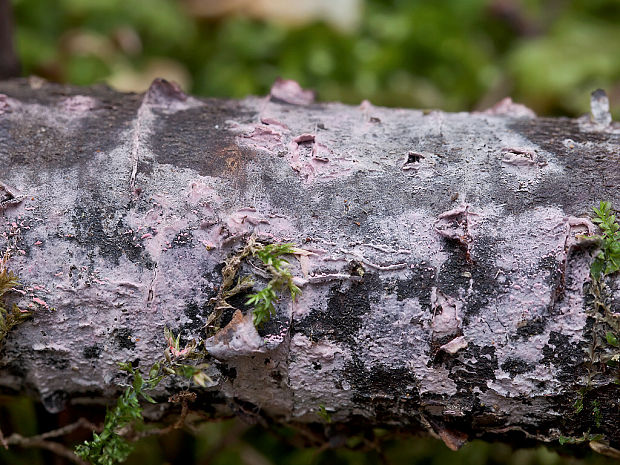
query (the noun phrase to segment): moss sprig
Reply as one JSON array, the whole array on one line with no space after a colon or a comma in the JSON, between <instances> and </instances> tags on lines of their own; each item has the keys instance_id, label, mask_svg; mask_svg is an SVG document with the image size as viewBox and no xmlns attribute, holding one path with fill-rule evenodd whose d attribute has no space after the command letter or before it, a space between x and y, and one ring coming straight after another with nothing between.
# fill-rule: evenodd
<instances>
[{"instance_id":1,"label":"moss sprig","mask_svg":"<svg viewBox=\"0 0 620 465\"><path fill-rule=\"evenodd\" d=\"M266 286L258 292L248 296L246 304L254 306L253 313L253 324L257 327L268 321L271 316L275 315L275 308L274 303L278 298L278 293L281 293L284 287L288 290L293 301L301 294L301 290L293 283L293 277L288 268L288 261L280 257L284 255L296 253L296 249L293 244L287 243L281 244L267 244L255 251L254 255L259 258L271 273L272 278Z\"/></svg>"},{"instance_id":2,"label":"moss sprig","mask_svg":"<svg viewBox=\"0 0 620 465\"><path fill-rule=\"evenodd\" d=\"M6 302L6 295L13 291L20 285L17 277L13 272L9 271L8 266L9 254L6 252L0 260L0 345L10 331L16 326L32 315L31 312L20 309L16 304L10 305Z\"/></svg>"},{"instance_id":3,"label":"moss sprig","mask_svg":"<svg viewBox=\"0 0 620 465\"><path fill-rule=\"evenodd\" d=\"M143 424L143 409L140 403L140 399L150 403L158 403L149 392L155 389L163 379L169 376L179 376L190 380L204 388L211 379L202 371L209 365L205 364L193 365L184 362L189 360L202 358L196 342L192 341L183 348L180 347L180 334L176 336L166 327L163 332L167 343L163 359L154 363L149 370L148 377L144 377L132 364L123 362L118 364L120 369L129 373L133 378L132 384L126 388L114 407L106 412L102 433L93 433L92 441L86 441L75 448L76 455L94 465L116 465L124 462L134 449L133 445L125 436Z\"/></svg>"},{"instance_id":4,"label":"moss sprig","mask_svg":"<svg viewBox=\"0 0 620 465\"><path fill-rule=\"evenodd\" d=\"M227 259L222 270L222 283L216 297L211 300L214 310L206 321L205 328L217 331L219 321L223 311L234 307L227 302L229 298L253 288L255 281L252 276L237 277L243 262L255 257L260 261L262 269L267 272L256 269L271 280L264 288L255 293L249 295L246 301L246 305L252 305L253 324L257 327L268 321L275 313L275 303L282 292L287 289L293 301L302 293L299 287L294 284L293 277L288 267L290 263L282 256L289 255L306 255L310 253L297 247L291 243L275 243L265 244L258 241L255 236L251 236L242 250Z\"/></svg>"},{"instance_id":5,"label":"moss sprig","mask_svg":"<svg viewBox=\"0 0 620 465\"><path fill-rule=\"evenodd\" d=\"M601 230L601 234L593 237L601 240L601 250L600 250L591 266L591 274L592 278L598 280L603 276L612 274L620 270L620 226L617 221L616 215L613 212L611 202L601 201L599 208L593 207L594 215L592 221L598 225Z\"/></svg>"}]
</instances>

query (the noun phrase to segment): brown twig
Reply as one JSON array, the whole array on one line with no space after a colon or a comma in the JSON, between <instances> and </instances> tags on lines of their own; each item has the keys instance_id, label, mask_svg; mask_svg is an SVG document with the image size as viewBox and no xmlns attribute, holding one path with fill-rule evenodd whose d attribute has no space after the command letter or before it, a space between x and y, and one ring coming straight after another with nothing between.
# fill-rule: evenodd
<instances>
[{"instance_id":1,"label":"brown twig","mask_svg":"<svg viewBox=\"0 0 620 465\"><path fill-rule=\"evenodd\" d=\"M139 432L134 432L131 436L130 440L135 441L147 437L157 435L164 435L174 430L183 428L185 425L185 421L190 411L187 403L196 400L196 394L189 391L183 391L172 396L167 400L170 402L177 403L181 402L182 406L181 414L175 423L163 428L155 428Z\"/></svg>"},{"instance_id":2,"label":"brown twig","mask_svg":"<svg viewBox=\"0 0 620 465\"><path fill-rule=\"evenodd\" d=\"M87 465L87 463L81 459L69 448L57 442L52 441L48 441L48 439L66 435L80 428L88 429L93 431L97 431L101 429L84 418L80 419L69 425L36 436L26 437L16 433L11 434L8 438L4 438L0 431L0 441L7 449L9 445L22 447L26 448L31 447L35 447L48 450L75 463L82 465Z\"/></svg>"}]
</instances>

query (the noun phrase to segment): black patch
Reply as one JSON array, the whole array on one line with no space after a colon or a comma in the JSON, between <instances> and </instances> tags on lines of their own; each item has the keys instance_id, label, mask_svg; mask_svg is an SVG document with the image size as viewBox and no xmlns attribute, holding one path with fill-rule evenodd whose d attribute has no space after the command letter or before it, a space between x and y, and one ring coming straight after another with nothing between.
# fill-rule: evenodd
<instances>
[{"instance_id":1,"label":"black patch","mask_svg":"<svg viewBox=\"0 0 620 465\"><path fill-rule=\"evenodd\" d=\"M99 358L101 355L102 349L100 346L96 345L91 345L93 346L88 346L83 349L83 357L87 359Z\"/></svg>"},{"instance_id":2,"label":"black patch","mask_svg":"<svg viewBox=\"0 0 620 465\"><path fill-rule=\"evenodd\" d=\"M416 416L420 401L418 382L414 374L408 369L404 367L394 368L383 366L373 366L369 371L365 368L364 363L355 355L352 362L345 363L345 377L351 384L354 391L352 400L360 405L371 405L374 410L376 421L385 422L392 420L403 421L403 412L410 412L412 417Z\"/></svg>"},{"instance_id":3,"label":"black patch","mask_svg":"<svg viewBox=\"0 0 620 465\"><path fill-rule=\"evenodd\" d=\"M255 113L240 110L237 102L228 102L223 100L207 99L206 105L169 114L153 109L157 117L149 144L154 156L156 163L173 165L179 168L187 168L195 171L202 176L227 177L231 176L242 177L245 171L244 166L254 156L252 152L240 149L236 142L236 134L226 129L228 120L233 120L241 123L255 121Z\"/></svg>"},{"instance_id":4,"label":"black patch","mask_svg":"<svg viewBox=\"0 0 620 465\"><path fill-rule=\"evenodd\" d=\"M137 173L145 174L148 178L149 177L153 174L154 171L153 166L153 162L149 160L139 160L138 162L137 169Z\"/></svg>"},{"instance_id":5,"label":"black patch","mask_svg":"<svg viewBox=\"0 0 620 465\"><path fill-rule=\"evenodd\" d=\"M431 293L432 289L435 285L436 275L436 269L425 262L421 262L411 269L407 271L407 280L397 280L395 289L398 301L402 301L407 298L417 298L422 308L429 311L431 310Z\"/></svg>"},{"instance_id":6,"label":"black patch","mask_svg":"<svg viewBox=\"0 0 620 465\"><path fill-rule=\"evenodd\" d=\"M278 370L273 370L270 372L270 376L272 380L279 384L282 383L283 379L283 377L282 373Z\"/></svg>"},{"instance_id":7,"label":"black patch","mask_svg":"<svg viewBox=\"0 0 620 465\"><path fill-rule=\"evenodd\" d=\"M113 111L107 111L110 106L104 100L100 108L109 107L101 111L96 110L82 113L79 120L72 121L73 128L70 133L50 125L46 117L31 113L28 118L16 120L5 119L2 124L7 130L0 133L9 166L22 166L27 173L55 170L62 171L75 167L86 172L89 168L101 163L97 156L99 152L108 153L118 146L123 132L127 130L129 123L135 119L140 102L140 96L128 94L108 93L104 98L112 102ZM82 95L93 94L98 98L102 98L103 93L89 91L85 88L67 88L60 94L48 94L49 84L45 84L40 91L28 90L29 95L18 91L11 95L24 101L35 101L46 104L50 108L58 104L61 99L78 92ZM82 190L86 186L79 186Z\"/></svg>"},{"instance_id":8,"label":"black patch","mask_svg":"<svg viewBox=\"0 0 620 465\"><path fill-rule=\"evenodd\" d=\"M498 364L495 347L491 346L480 346L470 343L467 347L459 352L459 357L442 357L441 362L449 369L450 373L448 377L456 383L458 390L467 393L471 393L476 386L483 392L488 391L487 382L496 379L494 371L498 368ZM465 361L472 358L475 359L476 363L470 363Z\"/></svg>"},{"instance_id":9,"label":"black patch","mask_svg":"<svg viewBox=\"0 0 620 465\"><path fill-rule=\"evenodd\" d=\"M204 315L210 313L206 305L199 307L197 303L193 301L187 304L184 310L185 316L189 318L190 322L186 323L182 326L181 331L187 330L192 333L198 332L202 328L204 324Z\"/></svg>"},{"instance_id":10,"label":"black patch","mask_svg":"<svg viewBox=\"0 0 620 465\"><path fill-rule=\"evenodd\" d=\"M130 227L123 227L123 222L117 216L117 209L91 206L87 208L81 207L76 207L73 213L72 221L76 234L70 238L76 241L86 250L99 250L99 255L110 260L113 264L118 265L120 257L124 255L131 261L148 269L152 269L153 263L144 253L141 246L142 240L134 240L132 234L126 234Z\"/></svg>"},{"instance_id":11,"label":"black patch","mask_svg":"<svg viewBox=\"0 0 620 465\"><path fill-rule=\"evenodd\" d=\"M500 367L503 371L510 373L512 379L515 375L525 373L534 369L534 365L525 361L521 359L515 358L508 358Z\"/></svg>"},{"instance_id":12,"label":"black patch","mask_svg":"<svg viewBox=\"0 0 620 465\"><path fill-rule=\"evenodd\" d=\"M553 154L560 159L565 169L564 173L555 174L545 182L537 184L528 194L515 199L514 205L506 206L522 211L534 206L547 205L559 206L564 211L578 211L591 208L592 199L610 199L613 189L620 185L620 171L618 167L617 147L620 143L620 136L606 131L597 131L583 132L580 127L580 123L574 120L553 118L538 118L534 119L516 118L507 126L543 149ZM588 143L597 149L580 150L576 148L570 149L563 144L567 138L579 143ZM558 196L558 191L561 187L562 195ZM603 179L600 173L605 173ZM511 201L507 198L504 203Z\"/></svg>"},{"instance_id":13,"label":"black patch","mask_svg":"<svg viewBox=\"0 0 620 465\"><path fill-rule=\"evenodd\" d=\"M234 381L236 379L237 375L237 371L235 367L232 367L224 363L218 362L216 365L221 374L225 377L230 381Z\"/></svg>"},{"instance_id":14,"label":"black patch","mask_svg":"<svg viewBox=\"0 0 620 465\"><path fill-rule=\"evenodd\" d=\"M409 169L414 166L420 163L421 160L425 158L425 156L419 153L411 152L409 152L405 161L403 169Z\"/></svg>"},{"instance_id":15,"label":"black patch","mask_svg":"<svg viewBox=\"0 0 620 465\"><path fill-rule=\"evenodd\" d=\"M540 363L547 366L553 365L559 370L556 379L564 383L573 382L578 378L582 377L585 371L583 364L585 356L584 347L586 343L585 340L578 344L571 341L570 337L552 330L549 337L549 342L542 348L543 358Z\"/></svg>"},{"instance_id":16,"label":"black patch","mask_svg":"<svg viewBox=\"0 0 620 465\"><path fill-rule=\"evenodd\" d=\"M537 317L527 321L521 326L517 328L516 334L516 338L530 338L537 335L542 334L545 330L547 322L545 318Z\"/></svg>"},{"instance_id":17,"label":"black patch","mask_svg":"<svg viewBox=\"0 0 620 465\"><path fill-rule=\"evenodd\" d=\"M195 392L197 395L195 400L191 404L191 409L194 411L198 411L204 414L208 417L215 418L221 418L222 415L221 406L227 405L228 399L221 391L213 390L212 391L203 389L197 390L190 388L190 391ZM184 387L178 391L179 392L188 388Z\"/></svg>"},{"instance_id":18,"label":"black patch","mask_svg":"<svg viewBox=\"0 0 620 465\"><path fill-rule=\"evenodd\" d=\"M113 333L116 343L121 349L127 349L131 350L135 349L136 345L132 338L132 333L131 329L127 328L116 328Z\"/></svg>"},{"instance_id":19,"label":"black patch","mask_svg":"<svg viewBox=\"0 0 620 465\"><path fill-rule=\"evenodd\" d=\"M499 283L494 276L502 269L494 265L496 255L496 239L481 237L476 239L470 245L473 249L473 260L469 260L466 252L458 241L450 240L444 240L444 250L448 253L448 258L441 266L437 278L437 287L448 296L458 296L461 289L468 289L472 280L472 292L463 303L463 325L468 324L469 318L479 314L481 310L499 297L507 293L511 284L511 280L507 278L503 283ZM469 271L471 277L462 274Z\"/></svg>"},{"instance_id":20,"label":"black patch","mask_svg":"<svg viewBox=\"0 0 620 465\"><path fill-rule=\"evenodd\" d=\"M293 333L298 332L302 333L312 340L329 339L347 343L354 348L356 344L355 337L362 325L364 316L371 311L371 299L375 301L381 296L382 284L378 276L372 273L366 273L363 280L351 283L349 288L342 285L334 285L330 290L326 311L314 310L300 322L293 321Z\"/></svg>"}]
</instances>

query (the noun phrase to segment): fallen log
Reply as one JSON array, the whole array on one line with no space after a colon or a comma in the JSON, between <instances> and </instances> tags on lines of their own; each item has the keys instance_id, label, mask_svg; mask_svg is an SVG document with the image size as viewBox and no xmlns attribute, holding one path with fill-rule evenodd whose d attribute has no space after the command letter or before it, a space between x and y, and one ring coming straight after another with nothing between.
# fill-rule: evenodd
<instances>
[{"instance_id":1,"label":"fallen log","mask_svg":"<svg viewBox=\"0 0 620 465\"><path fill-rule=\"evenodd\" d=\"M603 246L591 213L601 200L620 206L620 125L610 122L604 94L593 95L593 115L577 119L536 117L530 110L507 99L483 113L449 113L313 102L314 96L291 81L278 81L269 95L236 101L192 98L165 80L155 80L146 94L122 94L105 87L78 88L25 79L0 82L0 250L8 251L6 264L22 285L4 298L34 315L6 336L0 357L0 391L11 394L25 393L39 399L51 413L92 401L111 402L128 381L116 363L127 362L144 372L167 351L177 357L187 341L198 340L207 387L191 387L197 397L192 407L213 417L235 415L257 421L293 425L319 435L345 436L378 427L394 431L435 435L453 449L474 438L524 442L585 442L613 456L620 445L617 327L620 310L620 278L610 268L595 280L591 268ZM272 281L274 270L247 247L285 243L296 249L288 256L291 281L302 293L293 300L286 291L273 300L275 315L256 327L248 297ZM153 395L162 400L189 386L171 377L160 384Z\"/></svg>"}]
</instances>

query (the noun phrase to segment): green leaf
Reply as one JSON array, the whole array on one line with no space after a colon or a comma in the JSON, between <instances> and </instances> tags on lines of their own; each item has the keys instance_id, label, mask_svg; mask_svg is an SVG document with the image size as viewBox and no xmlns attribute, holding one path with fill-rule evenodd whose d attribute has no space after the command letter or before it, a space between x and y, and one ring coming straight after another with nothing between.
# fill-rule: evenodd
<instances>
[{"instance_id":1,"label":"green leaf","mask_svg":"<svg viewBox=\"0 0 620 465\"><path fill-rule=\"evenodd\" d=\"M153 378L156 377L159 372L160 366L160 362L155 362L157 363L154 363L149 371L149 378Z\"/></svg>"},{"instance_id":2,"label":"green leaf","mask_svg":"<svg viewBox=\"0 0 620 465\"><path fill-rule=\"evenodd\" d=\"M573 406L575 410L575 413L578 414L582 411L584 406L583 403L583 398L581 395L580 397L576 399Z\"/></svg>"},{"instance_id":3,"label":"green leaf","mask_svg":"<svg viewBox=\"0 0 620 465\"><path fill-rule=\"evenodd\" d=\"M141 392L140 394L147 402L155 404L156 403L157 403L152 397L144 392Z\"/></svg>"},{"instance_id":4,"label":"green leaf","mask_svg":"<svg viewBox=\"0 0 620 465\"><path fill-rule=\"evenodd\" d=\"M614 333L610 331L609 330L606 334L606 339L608 344L614 347L620 347L620 343L619 343L618 339Z\"/></svg>"},{"instance_id":5,"label":"green leaf","mask_svg":"<svg viewBox=\"0 0 620 465\"><path fill-rule=\"evenodd\" d=\"M598 280L599 280L602 273L606 266L606 264L602 256L602 254L599 254L594 260L591 266L591 275L593 279Z\"/></svg>"},{"instance_id":6,"label":"green leaf","mask_svg":"<svg viewBox=\"0 0 620 465\"><path fill-rule=\"evenodd\" d=\"M127 362L118 362L117 364L120 369L128 372L133 373L133 367L131 363Z\"/></svg>"},{"instance_id":7,"label":"green leaf","mask_svg":"<svg viewBox=\"0 0 620 465\"><path fill-rule=\"evenodd\" d=\"M139 372L137 370L134 374L133 387L134 388L136 392L140 392L143 384L143 379Z\"/></svg>"},{"instance_id":8,"label":"green leaf","mask_svg":"<svg viewBox=\"0 0 620 465\"><path fill-rule=\"evenodd\" d=\"M563 436L560 436L558 439L559 444L562 445L573 443L575 442L574 438L567 437Z\"/></svg>"}]
</instances>

